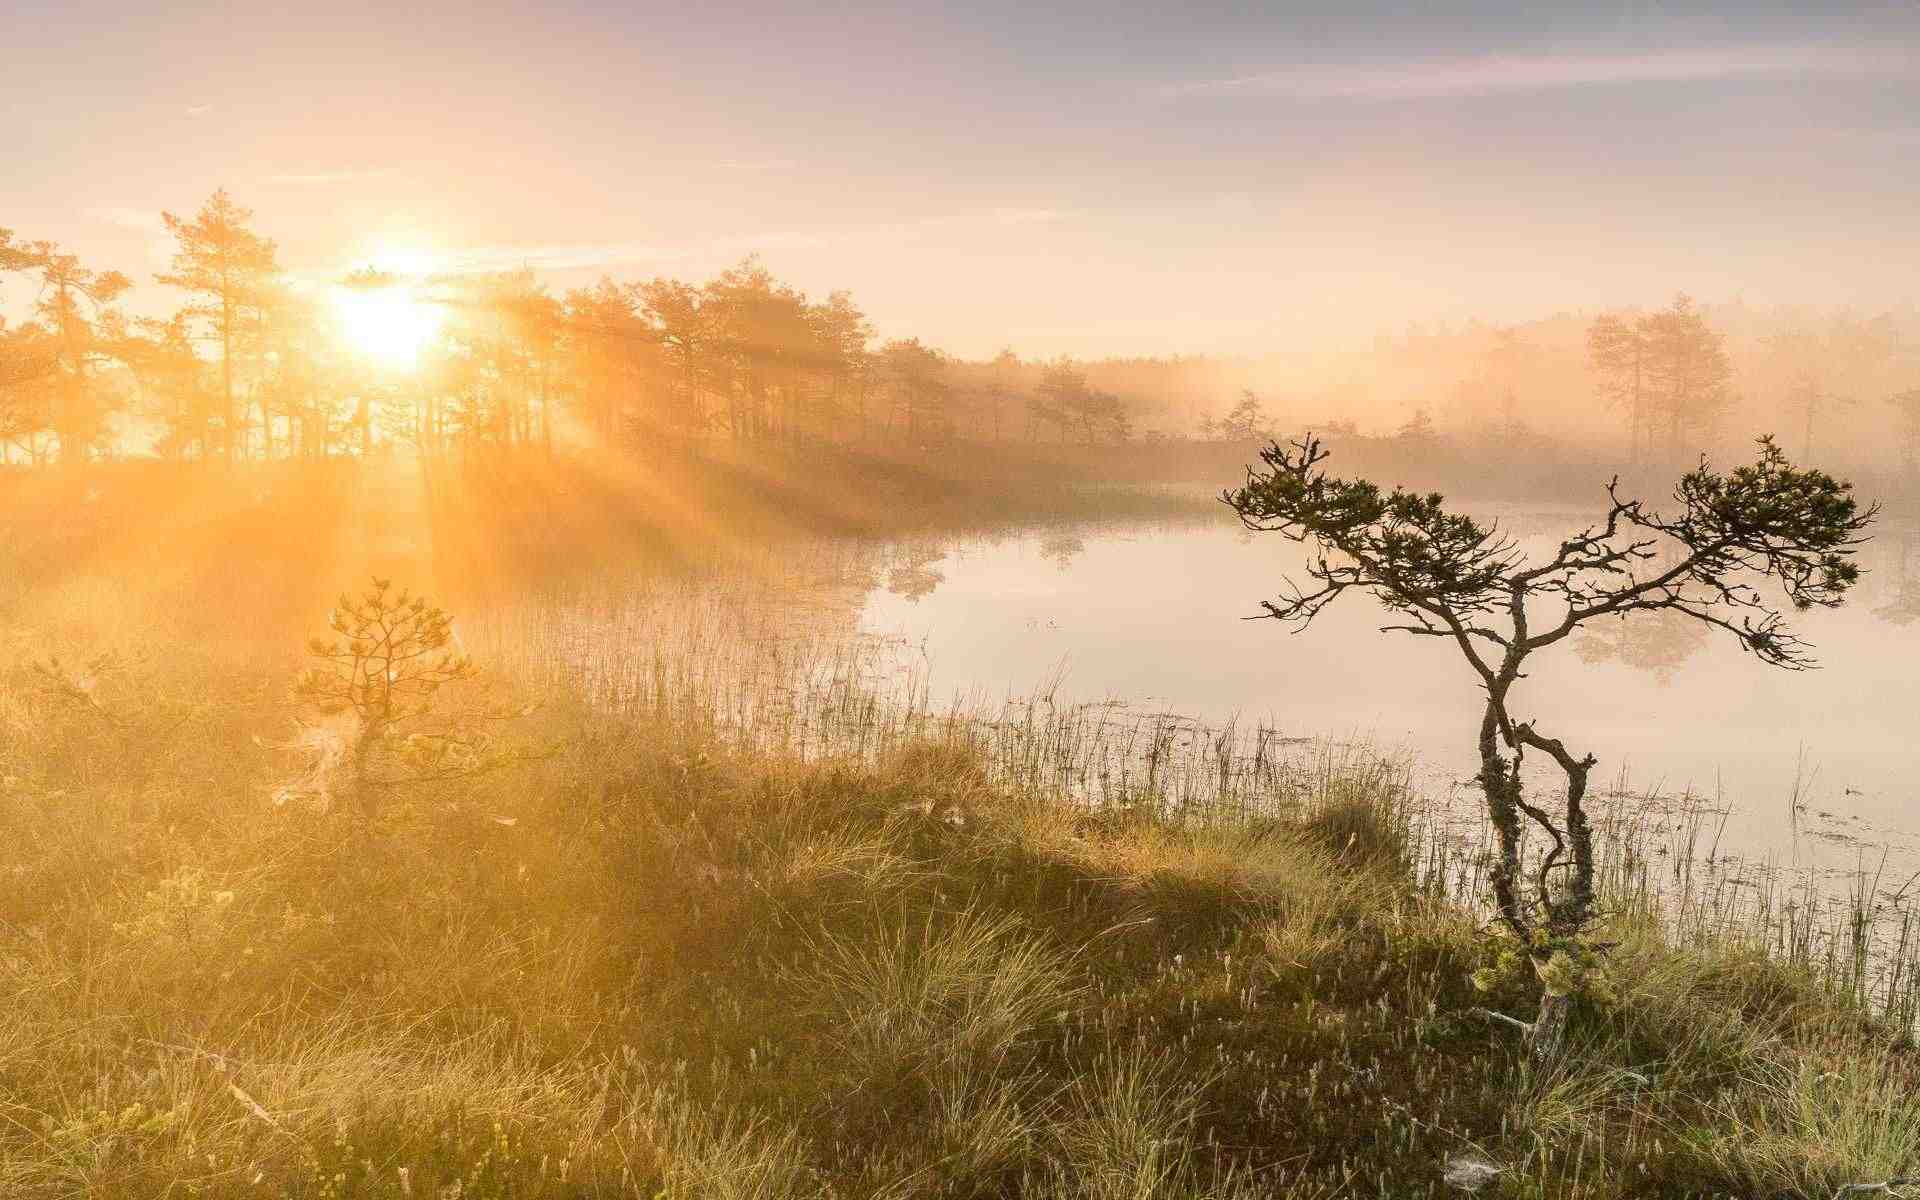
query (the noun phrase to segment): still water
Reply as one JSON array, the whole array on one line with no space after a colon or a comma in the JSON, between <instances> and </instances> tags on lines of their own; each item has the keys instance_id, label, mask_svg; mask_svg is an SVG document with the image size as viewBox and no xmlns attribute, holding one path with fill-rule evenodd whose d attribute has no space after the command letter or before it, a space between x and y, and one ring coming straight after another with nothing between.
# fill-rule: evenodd
<instances>
[{"instance_id":1,"label":"still water","mask_svg":"<svg viewBox=\"0 0 1920 1200\"><path fill-rule=\"evenodd\" d=\"M1455 647L1439 639L1378 632L1382 611L1357 594L1344 597L1304 631L1249 617L1304 558L1277 534L1254 535L1226 523L1053 529L974 540L901 543L891 547L860 615L863 631L899 641L918 659L933 696L987 702L1052 690L1061 703L1111 701L1213 721L1265 722L1288 736L1365 742L1413 758L1430 786L1444 787L1472 776L1479 715L1477 681ZM1714 796L1732 810L1721 833L1727 849L1810 865L1851 866L1892 846L1896 866L1920 862L1920 529L1884 525L1860 558L1868 574L1843 608L1797 615L1793 628L1814 647L1821 669L1795 673L1762 666L1724 634L1658 613L1610 623L1538 655L1517 691L1517 714L1601 761L1594 778L1641 790ZM1579 513L1506 512L1501 525L1538 552L1583 523Z\"/></svg>"}]
</instances>

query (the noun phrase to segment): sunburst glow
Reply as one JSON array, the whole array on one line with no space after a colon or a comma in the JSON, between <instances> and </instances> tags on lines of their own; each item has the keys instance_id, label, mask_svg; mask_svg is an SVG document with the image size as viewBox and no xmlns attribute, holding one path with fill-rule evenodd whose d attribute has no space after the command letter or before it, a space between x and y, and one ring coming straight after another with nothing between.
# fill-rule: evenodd
<instances>
[{"instance_id":1,"label":"sunburst glow","mask_svg":"<svg viewBox=\"0 0 1920 1200\"><path fill-rule=\"evenodd\" d=\"M332 290L332 302L342 336L353 350L385 368L410 369L417 366L422 351L441 327L443 315L439 306L418 298L410 287L398 283L376 288L338 286Z\"/></svg>"}]
</instances>

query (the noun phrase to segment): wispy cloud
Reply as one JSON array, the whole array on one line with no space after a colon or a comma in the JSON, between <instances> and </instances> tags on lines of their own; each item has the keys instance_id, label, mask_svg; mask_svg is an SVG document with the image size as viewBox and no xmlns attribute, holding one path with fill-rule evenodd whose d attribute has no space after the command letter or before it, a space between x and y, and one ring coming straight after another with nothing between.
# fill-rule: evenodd
<instances>
[{"instance_id":1,"label":"wispy cloud","mask_svg":"<svg viewBox=\"0 0 1920 1200\"><path fill-rule=\"evenodd\" d=\"M190 117L200 117L210 114L215 107L209 103L200 103L187 106L184 112Z\"/></svg>"},{"instance_id":2,"label":"wispy cloud","mask_svg":"<svg viewBox=\"0 0 1920 1200\"><path fill-rule=\"evenodd\" d=\"M1158 89L1163 97L1235 95L1375 101L1461 97L1630 84L1847 76L1882 76L1913 73L1920 63L1911 53L1862 47L1812 46L1751 46L1663 50L1650 52L1553 55L1504 55L1395 62L1311 63L1260 74L1175 84Z\"/></svg>"},{"instance_id":3,"label":"wispy cloud","mask_svg":"<svg viewBox=\"0 0 1920 1200\"><path fill-rule=\"evenodd\" d=\"M986 225L1014 226L1052 224L1083 215L1077 210L1031 207L1001 207L920 219L816 231L778 230L698 238L675 243L626 241L478 245L452 249L436 255L435 273L450 275L480 274L529 268L539 271L611 270L620 267L656 269L698 268L759 253L818 250L855 244L902 244L934 235L947 236L956 229Z\"/></svg>"},{"instance_id":4,"label":"wispy cloud","mask_svg":"<svg viewBox=\"0 0 1920 1200\"><path fill-rule=\"evenodd\" d=\"M366 169L349 169L325 171L280 173L266 176L264 182L271 184L299 186L324 185L383 177L395 174L395 167L383 167Z\"/></svg>"}]
</instances>

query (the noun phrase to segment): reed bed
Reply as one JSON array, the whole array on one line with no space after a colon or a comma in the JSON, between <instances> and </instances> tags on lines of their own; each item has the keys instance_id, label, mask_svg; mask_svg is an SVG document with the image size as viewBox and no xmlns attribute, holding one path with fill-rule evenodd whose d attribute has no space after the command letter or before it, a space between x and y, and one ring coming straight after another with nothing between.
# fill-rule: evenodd
<instances>
[{"instance_id":1,"label":"reed bed","mask_svg":"<svg viewBox=\"0 0 1920 1200\"><path fill-rule=\"evenodd\" d=\"M1168 711L1143 711L1120 700L1066 702L1052 686L1026 697L936 696L914 645L859 632L856 604L879 574L880 550L860 543L822 542L791 556L810 565L803 581L775 560L714 577L623 583L517 598L464 625L476 647L520 678L568 691L622 718L673 725L743 753L803 761L876 760L927 738L968 746L1000 787L1106 811L1141 809L1166 822L1234 822L1294 816L1340 789L1392 800L1425 889L1484 917L1492 845L1477 793L1469 786L1420 786L1414 761L1364 742L1346 742L1232 720L1214 725ZM1904 1027L1920 1019L1920 879L1889 877L1884 857L1866 858L1852 871L1828 872L1724 854L1719 843L1729 810L1716 798L1634 791L1622 779L1593 799L1600 884L1615 913L1657 922L1682 944L1738 943L1802 968Z\"/></svg>"},{"instance_id":2,"label":"reed bed","mask_svg":"<svg viewBox=\"0 0 1920 1200\"><path fill-rule=\"evenodd\" d=\"M326 606L322 575L360 554L352 531L311 529L317 495L349 512L389 500L322 484L265 490L220 528L258 539L304 529L325 555L264 557L259 581L235 581L232 554L207 551L157 580L129 567L171 551L73 529L88 554L4 599L14 656L0 673L0 1194L32 1200L206 1198L1017 1197L1237 1200L1259 1196L1806 1196L1901 1178L1920 1156L1920 1074L1912 1048L1914 961L1903 881L1865 869L1839 887L1716 854L1716 805L1614 791L1601 806L1613 997L1581 1000L1564 1060L1543 1068L1476 1009L1526 1013L1539 988L1521 977L1482 995L1471 981L1498 951L1479 901L1486 859L1471 799L1426 786L1405 757L1268 729L1058 698L935 698L912 647L859 637L850 602L886 563L862 542L772 543L707 564L558 578L506 568L462 585L459 549L424 576L450 588L461 641L516 701L510 733L544 749L480 776L423 784L376 812L286 799L288 779L314 771L287 686L300 655L290 615ZM438 553L387 526L379 550L398 570ZM167 536L192 545L199 514Z\"/></svg>"}]
</instances>

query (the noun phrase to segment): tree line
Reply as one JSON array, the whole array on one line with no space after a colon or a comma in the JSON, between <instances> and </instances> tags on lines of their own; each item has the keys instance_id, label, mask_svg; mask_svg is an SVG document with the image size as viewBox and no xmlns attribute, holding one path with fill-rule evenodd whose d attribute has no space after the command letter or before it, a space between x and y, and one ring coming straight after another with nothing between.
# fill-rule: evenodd
<instances>
[{"instance_id":1,"label":"tree line","mask_svg":"<svg viewBox=\"0 0 1920 1200\"><path fill-rule=\"evenodd\" d=\"M1690 436L1710 428L1736 400L1734 367L1722 334L1711 327L1689 297L1681 294L1668 308L1650 313L1602 314L1588 329L1589 356L1602 398L1624 415L1629 456L1638 459L1653 453L1663 440L1669 452L1681 451ZM1813 454L1826 424L1840 410L1853 408L1878 395L1893 406L1896 433L1909 469L1920 451L1920 389L1910 388L1888 394L1886 382L1914 364L1891 318L1867 320L1845 316L1829 323L1793 325L1762 336L1758 349L1757 374L1769 381L1779 413L1794 417L1802 455Z\"/></svg>"},{"instance_id":2,"label":"tree line","mask_svg":"<svg viewBox=\"0 0 1920 1200\"><path fill-rule=\"evenodd\" d=\"M153 448L165 458L223 460L358 454L395 442L434 452L481 442L552 444L556 426L587 432L606 446L635 446L704 437L797 442L1019 437L1091 443L1125 439L1131 430L1126 407L1069 359L1032 364L1007 351L988 364L964 364L912 337L877 343L866 316L845 291L812 301L751 258L700 285L673 279L599 283L554 296L527 270L406 280L368 268L319 290L297 286L282 268L275 243L255 230L252 213L221 189L192 217L162 214L175 246L170 268L153 279L182 297L171 316L130 318L119 305L134 283L121 272L97 269L47 241L23 241L0 229L0 270L24 277L35 291L31 319L0 328L0 445L10 461L82 461L112 452L110 414L124 412L158 427ZM376 295L400 288L405 308L429 306L439 319L416 365L396 372L360 353L327 310L331 294Z\"/></svg>"},{"instance_id":3,"label":"tree line","mask_svg":"<svg viewBox=\"0 0 1920 1200\"><path fill-rule=\"evenodd\" d=\"M122 307L134 280L46 243L0 231L0 279L23 280L33 299L28 319L0 326L0 459L13 462L79 461L129 450L115 423L148 431L139 451L196 460L331 456L403 444L434 453L482 443L554 444L555 432L627 449L705 440L930 444L958 438L1108 445L1137 437L1243 442L1309 427L1344 437L1370 427L1415 442L1448 436L1515 447L1542 436L1597 442L1631 462L1680 458L1724 435L1782 428L1804 455L1865 429L1920 475L1920 377L1911 330L1892 317L1781 320L1734 337L1684 294L1662 309L1381 338L1369 349L1345 354L1034 361L1005 350L988 361L963 361L913 337L881 340L848 292L813 300L750 258L705 282L610 279L554 295L528 270L401 279L369 269L303 288L282 268L276 243L255 229L253 214L221 190L190 216L163 214L173 259L151 282L179 300L170 315L130 317ZM364 354L340 329L341 296L389 297L437 318L416 364L399 371Z\"/></svg>"}]
</instances>

